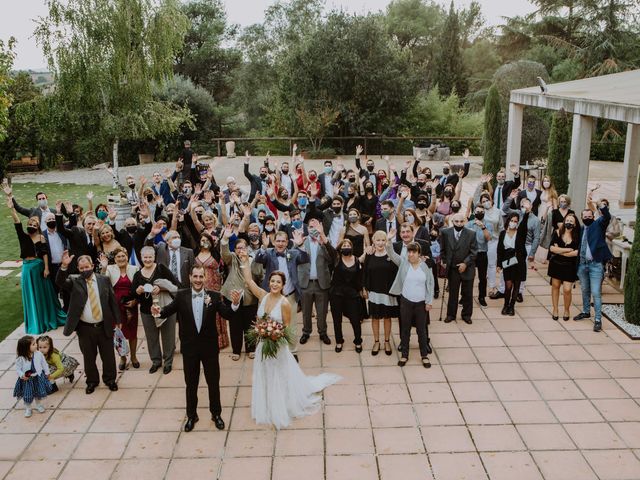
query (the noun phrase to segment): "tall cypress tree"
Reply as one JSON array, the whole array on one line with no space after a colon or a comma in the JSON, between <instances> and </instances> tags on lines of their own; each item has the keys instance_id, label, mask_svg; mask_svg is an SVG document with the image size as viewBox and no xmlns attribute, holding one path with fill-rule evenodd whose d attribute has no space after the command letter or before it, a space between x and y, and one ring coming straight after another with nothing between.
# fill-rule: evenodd
<instances>
[{"instance_id":1,"label":"tall cypress tree","mask_svg":"<svg viewBox=\"0 0 640 480\"><path fill-rule=\"evenodd\" d=\"M636 325L640 325L640 283L638 280L640 277L640 208L636 208L636 219L634 231L634 240L628 261L626 272L626 278L624 292L624 312L626 321ZM640 182L639 180L638 192L638 196L636 200L636 207L640 206Z\"/></svg>"},{"instance_id":2,"label":"tall cypress tree","mask_svg":"<svg viewBox=\"0 0 640 480\"><path fill-rule=\"evenodd\" d=\"M502 140L502 116L500 100L500 96L496 86L492 85L488 92L485 104L484 124L483 145L483 173L490 173L494 175L502 166L501 148Z\"/></svg>"},{"instance_id":3,"label":"tall cypress tree","mask_svg":"<svg viewBox=\"0 0 640 480\"><path fill-rule=\"evenodd\" d=\"M442 33L440 37L440 51L436 58L435 73L434 79L439 89L440 94L444 96L449 96L454 89L461 99L467 94L468 88L467 80L465 75L460 48L460 29L458 13L455 9L452 0L448 15L443 27Z\"/></svg>"},{"instance_id":4,"label":"tall cypress tree","mask_svg":"<svg viewBox=\"0 0 640 480\"><path fill-rule=\"evenodd\" d=\"M559 194L567 193L570 181L569 176L569 161L571 145L571 137L569 117L562 108L553 117L548 143L548 175L552 178L554 186Z\"/></svg>"}]
</instances>

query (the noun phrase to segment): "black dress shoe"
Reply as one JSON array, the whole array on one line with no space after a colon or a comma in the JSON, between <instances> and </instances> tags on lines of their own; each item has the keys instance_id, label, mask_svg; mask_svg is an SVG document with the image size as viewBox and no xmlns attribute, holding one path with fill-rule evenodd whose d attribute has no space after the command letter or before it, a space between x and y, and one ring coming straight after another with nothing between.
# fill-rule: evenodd
<instances>
[{"instance_id":1,"label":"black dress shoe","mask_svg":"<svg viewBox=\"0 0 640 480\"><path fill-rule=\"evenodd\" d=\"M89 385L88 383L85 390L86 394L92 394L95 390L97 386L96 384L90 383Z\"/></svg>"},{"instance_id":2,"label":"black dress shoe","mask_svg":"<svg viewBox=\"0 0 640 480\"><path fill-rule=\"evenodd\" d=\"M331 341L329 337L325 334L320 336L321 341L326 345L330 345L331 343Z\"/></svg>"},{"instance_id":3,"label":"black dress shoe","mask_svg":"<svg viewBox=\"0 0 640 480\"><path fill-rule=\"evenodd\" d=\"M504 298L504 293L502 293L498 291L496 291L496 292L488 297L491 299L500 299Z\"/></svg>"},{"instance_id":4,"label":"black dress shoe","mask_svg":"<svg viewBox=\"0 0 640 480\"><path fill-rule=\"evenodd\" d=\"M523 301L523 295L520 293L518 293L516 299L516 300L518 303L522 303Z\"/></svg>"},{"instance_id":5,"label":"black dress shoe","mask_svg":"<svg viewBox=\"0 0 640 480\"><path fill-rule=\"evenodd\" d=\"M504 315L508 315L509 309L509 307L507 306L503 306L502 311L501 309L501 314Z\"/></svg>"},{"instance_id":6,"label":"black dress shoe","mask_svg":"<svg viewBox=\"0 0 640 480\"><path fill-rule=\"evenodd\" d=\"M160 365L151 365L153 366L149 369L149 373L152 374L156 373L160 367Z\"/></svg>"},{"instance_id":7,"label":"black dress shoe","mask_svg":"<svg viewBox=\"0 0 640 480\"><path fill-rule=\"evenodd\" d=\"M307 342L310 337L308 334L303 334L300 339L299 342L300 344L304 344L307 343Z\"/></svg>"},{"instance_id":8,"label":"black dress shoe","mask_svg":"<svg viewBox=\"0 0 640 480\"><path fill-rule=\"evenodd\" d=\"M455 320L455 318L447 316L444 321L444 323L449 323Z\"/></svg>"},{"instance_id":9,"label":"black dress shoe","mask_svg":"<svg viewBox=\"0 0 640 480\"><path fill-rule=\"evenodd\" d=\"M112 382L108 384L107 385L110 391L118 391L118 386L116 382Z\"/></svg>"},{"instance_id":10,"label":"black dress shoe","mask_svg":"<svg viewBox=\"0 0 640 480\"><path fill-rule=\"evenodd\" d=\"M199 420L198 415L194 416L196 417L188 418L184 426L184 432L188 432L192 431L195 425Z\"/></svg>"},{"instance_id":11,"label":"black dress shoe","mask_svg":"<svg viewBox=\"0 0 640 480\"><path fill-rule=\"evenodd\" d=\"M594 325L593 330L595 332L600 332L602 329L602 325L601 321L597 321L593 323L595 324Z\"/></svg>"},{"instance_id":12,"label":"black dress shoe","mask_svg":"<svg viewBox=\"0 0 640 480\"><path fill-rule=\"evenodd\" d=\"M487 307L487 303L484 297L480 297L479 300L479 304L484 307Z\"/></svg>"},{"instance_id":13,"label":"black dress shoe","mask_svg":"<svg viewBox=\"0 0 640 480\"><path fill-rule=\"evenodd\" d=\"M472 319L469 317L465 318L463 317L462 319L465 323L470 324L472 324Z\"/></svg>"},{"instance_id":14,"label":"black dress shoe","mask_svg":"<svg viewBox=\"0 0 640 480\"><path fill-rule=\"evenodd\" d=\"M588 313L581 312L573 318L575 322L576 321L577 321L585 319L590 318L590 314Z\"/></svg>"},{"instance_id":15,"label":"black dress shoe","mask_svg":"<svg viewBox=\"0 0 640 480\"><path fill-rule=\"evenodd\" d=\"M513 305L509 307L508 311L508 315L511 316L515 316L515 309Z\"/></svg>"},{"instance_id":16,"label":"black dress shoe","mask_svg":"<svg viewBox=\"0 0 640 480\"><path fill-rule=\"evenodd\" d=\"M225 426L225 424L223 420L220 415L213 415L212 418L213 422L214 420L215 425L218 430L224 430Z\"/></svg>"},{"instance_id":17,"label":"black dress shoe","mask_svg":"<svg viewBox=\"0 0 640 480\"><path fill-rule=\"evenodd\" d=\"M297 355L298 354L293 354L293 356L297 363L299 363L299 359Z\"/></svg>"},{"instance_id":18,"label":"black dress shoe","mask_svg":"<svg viewBox=\"0 0 640 480\"><path fill-rule=\"evenodd\" d=\"M163 369L163 374L169 374L172 370L172 366L170 365L165 365Z\"/></svg>"}]
</instances>

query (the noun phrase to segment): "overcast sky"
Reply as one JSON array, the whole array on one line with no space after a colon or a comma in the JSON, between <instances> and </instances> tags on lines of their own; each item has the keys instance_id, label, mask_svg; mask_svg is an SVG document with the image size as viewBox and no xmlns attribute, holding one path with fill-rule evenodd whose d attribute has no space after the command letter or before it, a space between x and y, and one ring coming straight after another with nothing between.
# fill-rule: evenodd
<instances>
[{"instance_id":1,"label":"overcast sky","mask_svg":"<svg viewBox=\"0 0 640 480\"><path fill-rule=\"evenodd\" d=\"M46 63L33 37L34 24L32 19L46 15L47 11L44 0L33 0L11 1L4 0L0 22L0 38L5 41L12 35L18 40L17 49L17 57L14 65L16 69L39 68L45 67ZM243 26L261 22L264 17L264 9L276 0L224 0L230 22L239 24ZM490 25L500 24L502 16L510 17L532 12L534 8L528 0L479 0L482 6L484 15ZM354 13L374 12L385 9L390 0L326 0L328 8L335 7ZM457 7L468 5L471 0L454 0ZM438 0L448 5L449 0Z\"/></svg>"}]
</instances>

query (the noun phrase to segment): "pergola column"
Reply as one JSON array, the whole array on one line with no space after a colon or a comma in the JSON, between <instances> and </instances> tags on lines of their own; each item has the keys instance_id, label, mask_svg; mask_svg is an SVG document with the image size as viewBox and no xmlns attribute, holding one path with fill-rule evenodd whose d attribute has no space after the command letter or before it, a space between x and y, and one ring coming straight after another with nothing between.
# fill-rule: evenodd
<instances>
[{"instance_id":1,"label":"pergola column","mask_svg":"<svg viewBox=\"0 0 640 480\"><path fill-rule=\"evenodd\" d=\"M592 134L594 126L594 118L578 114L574 114L573 119L571 153L569 167L569 172L570 184L568 193L571 198L573 211L579 212L585 208L589 170L590 151Z\"/></svg>"},{"instance_id":2,"label":"pergola column","mask_svg":"<svg viewBox=\"0 0 640 480\"><path fill-rule=\"evenodd\" d=\"M507 144L505 168L508 179L513 177L510 171L509 167L511 164L520 165L523 117L524 108L523 104L509 103L508 125Z\"/></svg>"},{"instance_id":3,"label":"pergola column","mask_svg":"<svg viewBox=\"0 0 640 480\"><path fill-rule=\"evenodd\" d=\"M621 196L619 202L619 207L633 207L635 203L636 189L638 177L638 168L640 161L640 124L635 124L629 123L627 128L626 143L624 161L622 185Z\"/></svg>"}]
</instances>

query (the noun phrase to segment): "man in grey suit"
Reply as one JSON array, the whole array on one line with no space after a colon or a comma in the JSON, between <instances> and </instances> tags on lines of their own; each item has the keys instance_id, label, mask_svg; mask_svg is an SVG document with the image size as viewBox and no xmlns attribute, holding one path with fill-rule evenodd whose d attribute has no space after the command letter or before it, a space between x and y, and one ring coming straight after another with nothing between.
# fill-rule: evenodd
<instances>
[{"instance_id":1,"label":"man in grey suit","mask_svg":"<svg viewBox=\"0 0 640 480\"><path fill-rule=\"evenodd\" d=\"M313 329L312 324L312 311L315 303L317 318L317 327L320 338L326 345L330 345L331 341L327 334L327 318L329 299L329 291L331 280L331 268L335 263L336 251L324 233L323 225L316 219L312 219L309 223L309 237L304 241L305 249L309 256L309 262L299 265L298 270L298 277L302 293L301 298L303 322L302 335L300 339L300 344L305 344L308 340Z\"/></svg>"},{"instance_id":2,"label":"man in grey suit","mask_svg":"<svg viewBox=\"0 0 640 480\"><path fill-rule=\"evenodd\" d=\"M177 231L172 230L166 233L166 243L161 243L155 246L156 254L156 263L166 266L178 280L180 288L189 288L190 285L189 280L191 270L195 262L194 253L192 249L182 247L180 235ZM147 246L153 246L153 238L155 235L152 231L146 241Z\"/></svg>"},{"instance_id":3,"label":"man in grey suit","mask_svg":"<svg viewBox=\"0 0 640 480\"><path fill-rule=\"evenodd\" d=\"M67 320L63 333L66 337L77 332L79 345L83 356L83 361L86 378L86 394L92 394L99 383L99 374L96 362L96 356L99 351L103 367L102 379L111 391L118 391L116 380L116 365L113 344L113 332L115 327L121 324L120 313L110 281L106 276L94 274L94 267L91 257L87 255L80 256L77 261L78 275L69 275L69 268L74 256L64 251L56 279L58 286L69 293L70 299Z\"/></svg>"},{"instance_id":4,"label":"man in grey suit","mask_svg":"<svg viewBox=\"0 0 640 480\"><path fill-rule=\"evenodd\" d=\"M38 203L38 206L33 208L27 208L19 205L12 193L12 189L5 179L3 183L3 189L6 195L11 198L15 209L20 214L29 218L35 216L39 218L40 222L41 231L46 231L47 227L45 220L44 221L45 214L50 213L56 214L57 213L55 209L49 208L47 196L44 192L40 192L36 193L36 199Z\"/></svg>"},{"instance_id":5,"label":"man in grey suit","mask_svg":"<svg viewBox=\"0 0 640 480\"><path fill-rule=\"evenodd\" d=\"M447 228L441 230L442 245L441 258L446 270L449 287L449 295L445 322L448 323L456 319L460 289L462 290L462 320L469 324L472 324L473 294L473 285L475 273L475 260L477 252L477 244L475 232L465 228L466 221L463 214L459 213L452 216L453 227Z\"/></svg>"}]
</instances>

